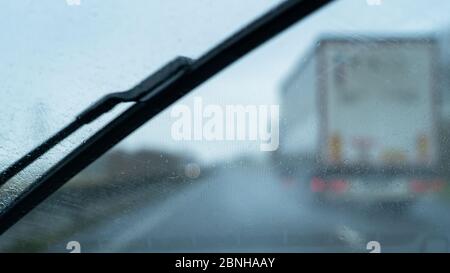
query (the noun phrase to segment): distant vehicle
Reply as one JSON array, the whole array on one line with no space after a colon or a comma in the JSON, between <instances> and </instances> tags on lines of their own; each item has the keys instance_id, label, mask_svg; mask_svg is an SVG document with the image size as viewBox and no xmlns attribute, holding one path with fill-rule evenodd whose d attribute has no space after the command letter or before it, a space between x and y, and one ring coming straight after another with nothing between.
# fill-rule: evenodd
<instances>
[{"instance_id":1,"label":"distant vehicle","mask_svg":"<svg viewBox=\"0 0 450 273\"><path fill-rule=\"evenodd\" d=\"M405 208L419 197L442 188L443 183L435 171L439 161L439 117L437 104L438 100L438 46L436 40L429 38L361 38L331 36L320 38L311 52L284 82L281 95L280 153L284 159L301 154L314 155L315 161L308 188L318 199L336 202L373 204Z\"/></svg>"}]
</instances>

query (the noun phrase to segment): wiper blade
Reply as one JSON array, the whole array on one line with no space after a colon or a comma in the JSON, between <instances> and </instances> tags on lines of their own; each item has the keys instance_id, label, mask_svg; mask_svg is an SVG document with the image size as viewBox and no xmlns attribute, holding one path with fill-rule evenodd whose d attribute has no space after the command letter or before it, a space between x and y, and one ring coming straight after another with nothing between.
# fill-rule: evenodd
<instances>
[{"instance_id":1,"label":"wiper blade","mask_svg":"<svg viewBox=\"0 0 450 273\"><path fill-rule=\"evenodd\" d=\"M16 161L0 173L0 187L56 145L83 126L88 124L109 111L120 103L127 102L137 102L144 97L149 96L157 87L166 82L174 76L178 76L189 68L193 61L186 57L177 57L137 85L128 91L112 93L108 94L97 101L76 117L76 119L38 146L28 153Z\"/></svg>"},{"instance_id":2,"label":"wiper blade","mask_svg":"<svg viewBox=\"0 0 450 273\"><path fill-rule=\"evenodd\" d=\"M0 235L41 202L58 189L74 176L123 139L167 107L216 74L226 67L287 28L332 1L333 0L289 0L274 8L224 41L197 60L191 63L184 69L162 80L158 85L137 100L137 102L90 137L46 172L32 184L6 208L0 211ZM93 109L108 109L109 105L100 103L101 106L94 106ZM97 115L88 113L86 120ZM149 87L144 84L141 90L145 90ZM53 146L49 145L46 150ZM42 150L35 153L40 154ZM69 128L68 132L74 128Z\"/></svg>"}]
</instances>

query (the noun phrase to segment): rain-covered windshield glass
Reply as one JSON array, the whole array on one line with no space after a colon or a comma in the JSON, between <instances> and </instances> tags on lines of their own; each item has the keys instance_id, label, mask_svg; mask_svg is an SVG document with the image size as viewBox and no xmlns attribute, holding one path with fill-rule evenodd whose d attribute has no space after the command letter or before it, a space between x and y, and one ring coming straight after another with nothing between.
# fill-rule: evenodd
<instances>
[{"instance_id":1,"label":"rain-covered windshield glass","mask_svg":"<svg viewBox=\"0 0 450 273\"><path fill-rule=\"evenodd\" d=\"M450 20L446 11L450 9L450 2L443 0L426 1L343 0L335 2L292 27L202 85L151 120L79 174L0 237L0 251L66 252L74 242L85 252L268 251L292 252L449 251L450 219L447 212L450 208L449 169L450 104L448 75L450 71ZM161 3L81 1L78 6L33 5L31 16L43 25L26 21L14 39L26 39L33 33L37 46L17 40L16 50L4 48L11 65L5 67L6 92L16 103L1 102L8 110L2 121L6 129L1 154L4 162L12 162L11 155L21 154L63 124L101 94L132 85L175 55L197 56L241 25L276 3L213 1L195 1L193 5ZM8 7L18 14L25 2ZM47 16L55 8L67 16ZM20 72L15 72L17 59L24 63ZM25 58L17 52L22 50L33 56ZM124 18L119 25L112 24L118 16ZM21 175L15 182L33 178ZM11 16L1 19L13 25ZM33 76L17 82L26 73ZM43 32L28 30L31 25ZM34 88L44 78L39 89Z\"/></svg>"},{"instance_id":2,"label":"rain-covered windshield glass","mask_svg":"<svg viewBox=\"0 0 450 273\"><path fill-rule=\"evenodd\" d=\"M131 2L120 0L105 1L101 0L54 0L34 1L5 1L0 10L0 22L2 63L0 67L2 99L0 105L3 113L0 117L2 128L0 136L0 170L4 169L73 120L83 110L107 93L127 90L149 75L176 56L183 55L196 58L245 25L280 2L276 0L252 1L196 1L192 4L181 1L151 1L139 0ZM128 106L127 104L115 108L112 112L74 134L19 174L0 190L0 211L7 207L16 197L50 167Z\"/></svg>"}]
</instances>

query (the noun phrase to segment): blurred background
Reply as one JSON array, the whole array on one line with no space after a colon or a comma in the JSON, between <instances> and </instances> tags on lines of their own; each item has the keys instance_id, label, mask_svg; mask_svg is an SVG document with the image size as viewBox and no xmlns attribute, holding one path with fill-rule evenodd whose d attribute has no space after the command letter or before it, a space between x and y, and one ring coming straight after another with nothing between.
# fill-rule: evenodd
<instances>
[{"instance_id":1,"label":"blurred background","mask_svg":"<svg viewBox=\"0 0 450 273\"><path fill-rule=\"evenodd\" d=\"M68 252L66 246L69 241L79 241L82 252L234 252L368 252L367 242L378 241L383 252L448 252L450 235L449 143L450 131L450 19L446 11L450 9L450 1L391 1L341 0L332 3L268 42L195 90L139 129L74 178L0 237L0 252ZM197 57L281 1L193 1L188 4L182 1L80 1L80 5L70 5L65 1L22 1L7 1L0 13L2 65L0 71L1 108L0 167L4 168L58 130L94 101L109 92L126 90L178 55ZM171 113L173 106L183 104L193 109L195 98L201 98L204 105L217 105L224 109L228 105L279 105L279 147L274 151L260 151L260 140L175 140L171 132L175 120ZM0 210L4 209L51 166L129 106L123 105L55 148L0 189Z\"/></svg>"}]
</instances>

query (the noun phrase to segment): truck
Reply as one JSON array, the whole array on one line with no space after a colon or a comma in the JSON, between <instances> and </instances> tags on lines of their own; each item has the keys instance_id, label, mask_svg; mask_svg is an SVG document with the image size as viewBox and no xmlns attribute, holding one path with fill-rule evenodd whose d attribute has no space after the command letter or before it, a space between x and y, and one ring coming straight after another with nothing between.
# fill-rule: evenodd
<instances>
[{"instance_id":1,"label":"truck","mask_svg":"<svg viewBox=\"0 0 450 273\"><path fill-rule=\"evenodd\" d=\"M280 147L274 157L284 177L306 181L308 192L319 202L355 204L406 209L421 197L442 190L444 183L439 174L440 161L439 68L439 44L433 37L380 37L328 35L320 37L310 51L294 68L282 84L280 95Z\"/></svg>"}]
</instances>

